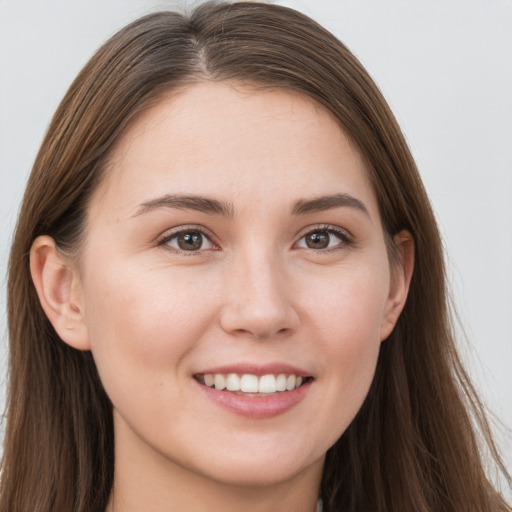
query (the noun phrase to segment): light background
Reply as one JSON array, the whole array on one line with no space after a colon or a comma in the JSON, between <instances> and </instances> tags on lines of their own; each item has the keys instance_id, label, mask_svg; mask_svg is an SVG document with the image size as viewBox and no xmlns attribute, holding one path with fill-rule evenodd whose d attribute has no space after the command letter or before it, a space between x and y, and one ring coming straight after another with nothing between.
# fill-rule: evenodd
<instances>
[{"instance_id":1,"label":"light background","mask_svg":"<svg viewBox=\"0 0 512 512\"><path fill-rule=\"evenodd\" d=\"M382 89L402 127L416 159L440 222L448 255L448 268L458 312L468 336L461 348L477 384L488 404L508 427L512 426L512 2L508 0L337 0L291 0L277 3L297 8L315 18L332 31L357 55ZM26 180L49 120L72 80L96 48L119 28L135 18L157 9L185 3L143 0L59 1L0 0L0 408L4 405L6 346L5 279L9 246ZM510 443L506 454L508 466L512 470Z\"/></svg>"}]
</instances>

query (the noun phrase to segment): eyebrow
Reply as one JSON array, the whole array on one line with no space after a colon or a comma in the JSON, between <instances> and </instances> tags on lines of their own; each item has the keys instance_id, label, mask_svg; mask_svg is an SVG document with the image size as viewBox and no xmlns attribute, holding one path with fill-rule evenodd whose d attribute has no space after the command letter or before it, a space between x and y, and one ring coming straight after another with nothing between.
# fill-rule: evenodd
<instances>
[{"instance_id":1,"label":"eyebrow","mask_svg":"<svg viewBox=\"0 0 512 512\"><path fill-rule=\"evenodd\" d=\"M134 216L135 217L156 209L163 208L179 209L184 210L189 209L194 210L208 214L215 214L230 217L234 217L234 208L232 203L221 201L203 196L189 195L176 195L166 194L164 195L147 201L141 204ZM333 194L335 195L322 196L312 199L301 199L296 201L292 208L292 215L299 215L324 211L335 208L344 207L352 208L360 211L369 216L369 212L363 203L359 200L348 194Z\"/></svg>"},{"instance_id":2,"label":"eyebrow","mask_svg":"<svg viewBox=\"0 0 512 512\"><path fill-rule=\"evenodd\" d=\"M222 215L228 217L233 217L233 204L202 196L176 195L167 194L162 196L145 202L140 205L134 217L159 208L169 208L185 210L194 210L205 213Z\"/></svg>"},{"instance_id":3,"label":"eyebrow","mask_svg":"<svg viewBox=\"0 0 512 512\"><path fill-rule=\"evenodd\" d=\"M295 202L292 210L292 214L296 215L319 212L322 212L333 208L346 207L352 208L360 211L369 216L368 210L362 201L348 194L335 194L333 195L322 196L309 200L299 200Z\"/></svg>"}]
</instances>

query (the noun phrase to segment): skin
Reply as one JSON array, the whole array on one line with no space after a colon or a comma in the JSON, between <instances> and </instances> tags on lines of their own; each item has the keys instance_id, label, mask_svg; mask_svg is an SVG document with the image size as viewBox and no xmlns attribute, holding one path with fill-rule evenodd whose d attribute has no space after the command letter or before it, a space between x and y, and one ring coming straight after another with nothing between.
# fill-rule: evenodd
<instances>
[{"instance_id":1,"label":"skin","mask_svg":"<svg viewBox=\"0 0 512 512\"><path fill-rule=\"evenodd\" d=\"M301 94L282 90L256 91L223 83L199 83L167 98L137 119L126 131L114 149L106 177L90 202L85 240L78 261L70 261L57 251L51 237L39 237L31 252L31 270L45 312L64 341L79 350L92 350L103 384L113 404L116 442L115 483L108 510L128 512L139 510L275 511L312 512L315 508L325 453L350 424L363 402L372 380L381 343L390 333L404 305L412 271L412 241L405 231L394 237L401 264L390 269L377 203L359 154L330 113ZM242 362L270 363L275 361L298 366L314 378L303 400L285 413L266 419L247 418L226 410L202 394L192 375L211 367ZM228 203L231 215L164 206L145 210L141 205L167 194L199 195ZM351 195L365 207L341 206L300 214L291 213L296 202L336 194ZM206 232L201 250L185 253L169 235L183 227ZM328 238L329 248L311 249L304 235L313 232ZM343 236L325 232L329 229L340 230Z\"/></svg>"}]
</instances>

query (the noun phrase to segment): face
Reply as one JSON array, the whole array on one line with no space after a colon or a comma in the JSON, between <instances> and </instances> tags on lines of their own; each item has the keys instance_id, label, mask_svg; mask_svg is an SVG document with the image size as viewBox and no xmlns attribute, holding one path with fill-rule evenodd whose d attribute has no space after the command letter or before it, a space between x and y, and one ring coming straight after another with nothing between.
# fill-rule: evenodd
<instances>
[{"instance_id":1,"label":"face","mask_svg":"<svg viewBox=\"0 0 512 512\"><path fill-rule=\"evenodd\" d=\"M163 101L134 122L116 146L106 177L90 203L85 242L80 259L80 285L76 300L84 317L88 340L103 383L114 407L117 455L134 452L141 461L151 461L225 483L264 483L287 479L311 469L320 473L325 453L350 424L364 400L373 377L381 341L389 334L397 315L396 287L390 268L376 200L359 154L329 112L298 94L284 91L256 91L223 84L201 83Z\"/></svg>"}]
</instances>

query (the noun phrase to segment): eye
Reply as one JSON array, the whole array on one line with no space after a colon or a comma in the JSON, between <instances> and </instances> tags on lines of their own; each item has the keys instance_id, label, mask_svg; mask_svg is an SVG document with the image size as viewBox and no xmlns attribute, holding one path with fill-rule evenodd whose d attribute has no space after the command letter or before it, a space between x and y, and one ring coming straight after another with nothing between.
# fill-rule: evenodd
<instances>
[{"instance_id":1,"label":"eye","mask_svg":"<svg viewBox=\"0 0 512 512\"><path fill-rule=\"evenodd\" d=\"M318 250L332 249L344 244L348 244L352 241L347 234L340 230L330 227L328 228L320 228L312 230L305 234L297 243L297 247Z\"/></svg>"},{"instance_id":2,"label":"eye","mask_svg":"<svg viewBox=\"0 0 512 512\"><path fill-rule=\"evenodd\" d=\"M216 247L209 238L201 231L197 229L185 229L170 235L161 240L160 245L164 245L181 252L196 252L202 250L212 249Z\"/></svg>"}]
</instances>

